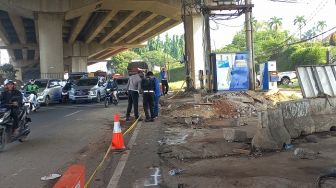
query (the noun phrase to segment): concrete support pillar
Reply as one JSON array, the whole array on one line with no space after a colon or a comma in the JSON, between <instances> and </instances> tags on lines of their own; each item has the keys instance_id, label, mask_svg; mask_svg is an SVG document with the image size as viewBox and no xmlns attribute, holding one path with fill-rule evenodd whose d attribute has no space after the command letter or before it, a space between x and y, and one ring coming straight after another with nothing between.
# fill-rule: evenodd
<instances>
[{"instance_id":1,"label":"concrete support pillar","mask_svg":"<svg viewBox=\"0 0 336 188\"><path fill-rule=\"evenodd\" d=\"M22 68L15 68L16 72L15 74L16 78L16 80L24 81L22 79Z\"/></svg>"},{"instance_id":2,"label":"concrete support pillar","mask_svg":"<svg viewBox=\"0 0 336 188\"><path fill-rule=\"evenodd\" d=\"M71 57L71 62L72 72L87 72L87 57Z\"/></svg>"},{"instance_id":3,"label":"concrete support pillar","mask_svg":"<svg viewBox=\"0 0 336 188\"><path fill-rule=\"evenodd\" d=\"M193 81L193 86L197 89L201 88L201 83L199 78L199 74L202 70L205 76L206 71L205 70L205 61L204 44L203 39L205 38L205 34L203 31L203 19L204 19L201 14L196 14L198 15L194 15L186 16L185 20L185 24L186 46L186 52L190 75L189 74L190 77Z\"/></svg>"},{"instance_id":4,"label":"concrete support pillar","mask_svg":"<svg viewBox=\"0 0 336 188\"><path fill-rule=\"evenodd\" d=\"M64 15L60 14L52 13L38 13L38 30L39 34L40 56L40 64L41 78L64 78L63 52L63 47L62 28L64 19Z\"/></svg>"},{"instance_id":5,"label":"concrete support pillar","mask_svg":"<svg viewBox=\"0 0 336 188\"><path fill-rule=\"evenodd\" d=\"M72 44L68 44L70 43L64 45L64 57L66 57L66 64L67 64L71 67L70 69L71 71L69 72L87 72L87 68L88 50L88 45L82 42L76 42Z\"/></svg>"}]
</instances>

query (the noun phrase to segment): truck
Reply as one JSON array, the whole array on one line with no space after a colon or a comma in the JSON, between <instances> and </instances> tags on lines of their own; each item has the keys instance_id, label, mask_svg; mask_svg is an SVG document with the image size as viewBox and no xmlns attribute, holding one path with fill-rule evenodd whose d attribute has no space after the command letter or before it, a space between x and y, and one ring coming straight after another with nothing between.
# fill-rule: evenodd
<instances>
[{"instance_id":1,"label":"truck","mask_svg":"<svg viewBox=\"0 0 336 188\"><path fill-rule=\"evenodd\" d=\"M130 76L138 73L139 70L144 70L145 72L149 70L149 66L148 65L145 61L139 60L134 60L130 62L127 67L128 75Z\"/></svg>"}]
</instances>

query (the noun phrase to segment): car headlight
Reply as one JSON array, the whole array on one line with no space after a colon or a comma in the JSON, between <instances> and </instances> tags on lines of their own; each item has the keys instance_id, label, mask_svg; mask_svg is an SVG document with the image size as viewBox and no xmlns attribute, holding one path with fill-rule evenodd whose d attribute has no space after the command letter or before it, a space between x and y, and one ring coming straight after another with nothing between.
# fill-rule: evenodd
<instances>
[{"instance_id":1,"label":"car headlight","mask_svg":"<svg viewBox=\"0 0 336 188\"><path fill-rule=\"evenodd\" d=\"M44 95L44 91L39 93L38 92L38 96L43 96Z\"/></svg>"},{"instance_id":2,"label":"car headlight","mask_svg":"<svg viewBox=\"0 0 336 188\"><path fill-rule=\"evenodd\" d=\"M90 95L96 95L96 90L90 90Z\"/></svg>"}]
</instances>

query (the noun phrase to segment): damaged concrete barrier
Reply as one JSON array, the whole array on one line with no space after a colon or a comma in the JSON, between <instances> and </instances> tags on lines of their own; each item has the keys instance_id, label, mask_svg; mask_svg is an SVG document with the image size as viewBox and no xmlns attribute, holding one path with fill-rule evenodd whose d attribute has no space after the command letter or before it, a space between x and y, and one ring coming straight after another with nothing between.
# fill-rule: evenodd
<instances>
[{"instance_id":1,"label":"damaged concrete barrier","mask_svg":"<svg viewBox=\"0 0 336 188\"><path fill-rule=\"evenodd\" d=\"M311 108L310 102L307 98L302 100L285 102L279 104L280 107L282 111L284 124L291 137L292 138L296 138L303 134L304 135L313 134L311 133L315 132L315 127L314 122L311 116L311 112L310 108Z\"/></svg>"},{"instance_id":2,"label":"damaged concrete barrier","mask_svg":"<svg viewBox=\"0 0 336 188\"><path fill-rule=\"evenodd\" d=\"M243 142L247 140L247 132L242 130L240 130L229 128L223 128L223 135L225 140L227 141L234 142L232 141L239 142Z\"/></svg>"},{"instance_id":3,"label":"damaged concrete barrier","mask_svg":"<svg viewBox=\"0 0 336 188\"><path fill-rule=\"evenodd\" d=\"M291 138L287 130L284 125L282 113L281 109L269 109L271 110L264 111L260 113L259 128L260 128L255 135L252 140L252 146L254 149L263 150L277 150L282 148L284 144L290 144L291 140Z\"/></svg>"}]
</instances>

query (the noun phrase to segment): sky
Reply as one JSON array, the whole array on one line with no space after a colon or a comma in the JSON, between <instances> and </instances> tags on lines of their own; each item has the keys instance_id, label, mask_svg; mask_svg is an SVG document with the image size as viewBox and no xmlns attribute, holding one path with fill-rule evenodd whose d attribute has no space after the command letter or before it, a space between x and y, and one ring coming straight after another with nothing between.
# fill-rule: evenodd
<instances>
[{"instance_id":1,"label":"sky","mask_svg":"<svg viewBox=\"0 0 336 188\"><path fill-rule=\"evenodd\" d=\"M268 21L270 18L275 16L281 18L283 23L282 29L289 30L291 34L296 33L298 36L298 31L297 26L292 25L296 16L304 16L308 20L306 25L303 29L303 33L313 27L316 22L321 21L326 21L327 25L326 30L335 26L336 26L336 4L335 0L297 0L299 3L274 2L270 0L251 0L254 5L252 12L252 16L259 21ZM217 25L213 22L211 22L211 44L213 50L221 48L228 44L230 44L235 34L243 28L245 16L243 15L235 19L222 21L217 22L220 23ZM178 34L184 34L182 23L174 28L162 34L165 35L167 32L169 35Z\"/></svg>"}]
</instances>

